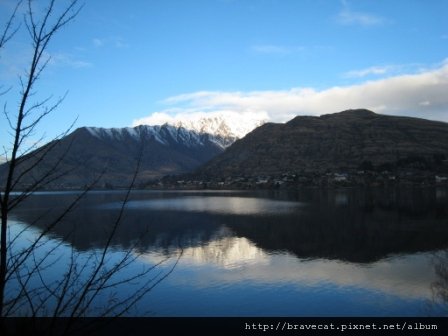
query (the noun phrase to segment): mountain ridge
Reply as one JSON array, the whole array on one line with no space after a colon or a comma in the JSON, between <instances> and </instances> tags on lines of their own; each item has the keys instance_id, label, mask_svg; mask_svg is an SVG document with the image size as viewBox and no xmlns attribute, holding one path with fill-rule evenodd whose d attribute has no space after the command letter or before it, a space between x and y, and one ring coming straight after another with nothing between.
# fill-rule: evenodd
<instances>
[{"instance_id":1,"label":"mountain ridge","mask_svg":"<svg viewBox=\"0 0 448 336\"><path fill-rule=\"evenodd\" d=\"M80 127L60 140L54 141L32 152L20 160L25 163L20 165L16 176L30 167L36 165L22 180L17 187L25 189L47 174L50 168L58 164L58 169L40 185L46 189L78 189L90 184L99 178L95 187L118 188L129 187L140 160L140 166L137 178L137 184L160 178L168 174L188 173L221 152L233 140L205 133L200 134L183 128L165 124L158 126L151 126L143 125L132 128L110 128ZM8 163L0 165L0 176L5 176Z\"/></svg>"},{"instance_id":2,"label":"mountain ridge","mask_svg":"<svg viewBox=\"0 0 448 336\"><path fill-rule=\"evenodd\" d=\"M21 159L28 162L18 172L24 171L35 162L39 162L19 188L29 186L62 158L60 167L64 174L43 186L48 189L73 189L82 188L101 176L101 180L95 187L112 188L123 188L128 186L140 160L140 168L137 180L137 186L156 186L162 177L165 182L186 179L201 181L223 181L230 178L274 176L287 175L296 179L300 176L322 176L339 173L352 173L356 171L400 171L404 174L422 171L446 174L438 179L446 181L448 170L448 123L404 116L389 116L362 109L356 109L318 116L298 116L285 123L265 123L250 132L243 138L239 139L190 130L179 125L140 125L135 127L115 128L81 127L62 139L42 147ZM0 176L5 176L7 163L0 166ZM48 149L49 153L41 163L39 156Z\"/></svg>"},{"instance_id":3,"label":"mountain ridge","mask_svg":"<svg viewBox=\"0 0 448 336\"><path fill-rule=\"evenodd\" d=\"M444 160L448 157L448 123L417 118L379 114L363 109L356 109L318 116L298 116L283 124L267 123L254 130L244 138L237 141L225 151L197 170L193 175L202 178L223 178L231 176L246 176L279 175L290 172L317 173L355 171L365 164L377 167L395 166L413 158L427 162L437 159Z\"/></svg>"},{"instance_id":4,"label":"mountain ridge","mask_svg":"<svg viewBox=\"0 0 448 336\"><path fill-rule=\"evenodd\" d=\"M170 139L179 142L183 142L188 146L204 145L206 140L213 142L218 146L224 149L230 145L234 141L233 138L225 137L219 134L214 134L187 129L182 126L177 126L166 123L162 125L141 125L134 127L113 128L91 127L81 127L88 131L92 135L100 139L108 139L129 137L137 140L142 136L148 139L152 138L163 145L167 145L171 142Z\"/></svg>"}]
</instances>

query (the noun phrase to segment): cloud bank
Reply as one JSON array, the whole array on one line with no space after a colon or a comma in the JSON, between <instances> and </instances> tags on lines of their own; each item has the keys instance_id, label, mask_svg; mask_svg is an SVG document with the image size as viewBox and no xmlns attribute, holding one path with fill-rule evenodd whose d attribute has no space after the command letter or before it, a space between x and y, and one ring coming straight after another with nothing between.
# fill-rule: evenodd
<instances>
[{"instance_id":1,"label":"cloud bank","mask_svg":"<svg viewBox=\"0 0 448 336\"><path fill-rule=\"evenodd\" d=\"M218 91L205 91L183 94L171 97L165 100L166 109L152 113L147 117L134 120L133 125L146 124L153 125L171 121L170 119L183 119L196 118L200 115L221 114L231 114L250 117L252 119L257 116L262 119L274 122L285 122L298 115L320 115L342 111L347 109L366 108L378 113L393 115L411 116L448 122L448 59L434 69L413 74L399 75L387 78L367 81L360 84L345 86L335 86L320 91L313 88L292 88L287 90L269 91L230 92Z\"/></svg>"}]
</instances>

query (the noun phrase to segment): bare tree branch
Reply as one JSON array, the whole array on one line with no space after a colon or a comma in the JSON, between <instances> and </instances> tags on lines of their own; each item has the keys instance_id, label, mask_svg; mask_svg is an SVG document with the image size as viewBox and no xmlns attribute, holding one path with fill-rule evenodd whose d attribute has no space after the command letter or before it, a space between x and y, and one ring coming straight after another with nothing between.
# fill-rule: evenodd
<instances>
[{"instance_id":1,"label":"bare tree branch","mask_svg":"<svg viewBox=\"0 0 448 336\"><path fill-rule=\"evenodd\" d=\"M6 23L5 27L2 34L0 36L0 49L2 49L5 45L5 44L9 42L17 32L19 30L20 26L20 25L16 26L15 28L13 27L18 10L21 5L23 1L24 0L20 0L16 5L11 15Z\"/></svg>"},{"instance_id":2,"label":"bare tree branch","mask_svg":"<svg viewBox=\"0 0 448 336\"><path fill-rule=\"evenodd\" d=\"M131 182L125 193L117 215L108 228L108 234L102 249L84 255L71 246L69 257L55 255L63 245L63 239L54 244L48 236L56 226L66 220L73 211L102 178L107 168L69 202L63 209L51 213L55 218L48 218L49 210L38 216L30 225L48 221L38 233L29 233L29 225L10 236L8 229L9 214L38 190L47 186L68 172L63 170L63 163L74 141L74 137L65 145L63 153L55 159L51 155L61 143L61 139L67 136L73 125L42 147L32 144L27 147L27 142L35 133L42 120L57 109L67 94L56 100L50 94L44 99L36 98L36 85L51 59L48 48L55 35L78 15L83 6L76 0L71 0L68 5L59 11L55 0L48 0L48 6L40 13L34 11L33 0L26 0L27 4L23 22L32 46L32 51L25 75L19 77L20 93L17 111L11 114L5 102L3 112L9 125L11 134L11 149L4 149L8 159L3 191L0 195L1 221L0 272L0 332L4 317L13 314L27 314L31 317L50 316L54 318L64 316L69 318L64 331L69 332L75 318L89 315L94 312L104 293L110 294L107 306L102 308L101 316L120 316L127 313L131 308L157 285L172 273L184 252L181 248L174 263L164 270L156 270L172 257L166 257L153 265L144 267L136 273L125 274L129 266L136 262L140 255L136 251L138 242L133 242L129 248L121 253L119 259L112 259L110 253L137 180L143 157L144 135ZM0 37L0 50L17 33L16 17L21 0L15 8ZM114 289L131 284L136 287L134 293L125 297L116 296ZM48 277L48 271L63 261L66 267L59 278ZM33 237L25 247L16 247L28 233ZM67 241L76 232L74 228L66 236ZM6 283L13 289L10 293L6 291ZM50 324L50 331L55 328L54 320Z\"/></svg>"}]
</instances>

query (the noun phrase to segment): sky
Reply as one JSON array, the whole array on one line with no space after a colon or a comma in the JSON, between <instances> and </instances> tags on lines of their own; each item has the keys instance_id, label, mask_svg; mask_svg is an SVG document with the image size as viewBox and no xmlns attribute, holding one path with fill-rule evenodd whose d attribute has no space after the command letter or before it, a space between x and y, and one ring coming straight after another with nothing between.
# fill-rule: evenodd
<instances>
[{"instance_id":1,"label":"sky","mask_svg":"<svg viewBox=\"0 0 448 336\"><path fill-rule=\"evenodd\" d=\"M61 30L50 43L47 53L51 60L35 86L35 102L52 96L54 100L68 93L62 104L42 122L30 142L48 139L63 131L75 121L75 127L89 126L102 127L128 127L144 123L155 124L174 117L188 118L199 114L234 113L244 116L260 116L272 122L285 122L297 115L318 115L336 112L351 108L368 108L378 113L412 116L448 122L448 25L446 21L448 1L443 0L133 0L84 0L83 7L75 20ZM13 116L18 104L20 88L18 78L25 73L30 57L30 40L23 23L14 37L0 52L0 84L9 91L0 97L0 102ZM16 0L0 0L0 26L2 30ZM0 115L0 145L5 149L10 141L6 119ZM38 15L45 6L46 0L34 1L34 12ZM66 0L58 0L59 11L66 4ZM17 19L18 24L24 12L22 8Z\"/></svg>"}]
</instances>

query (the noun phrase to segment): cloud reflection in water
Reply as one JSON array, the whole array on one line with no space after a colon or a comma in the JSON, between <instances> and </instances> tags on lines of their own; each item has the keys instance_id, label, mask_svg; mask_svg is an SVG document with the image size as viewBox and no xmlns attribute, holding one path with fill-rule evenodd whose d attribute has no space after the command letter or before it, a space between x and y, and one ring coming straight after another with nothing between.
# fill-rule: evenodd
<instances>
[{"instance_id":1,"label":"cloud reflection in water","mask_svg":"<svg viewBox=\"0 0 448 336\"><path fill-rule=\"evenodd\" d=\"M127 209L144 209L151 210L174 211L203 212L208 213L232 215L255 215L278 214L284 214L292 212L304 204L302 203L289 201L273 200L260 198L244 197L206 196L208 197L198 196L183 196L185 197L161 199L139 200L131 201L126 205ZM111 209L121 207L121 202L101 206L102 208Z\"/></svg>"}]
</instances>

